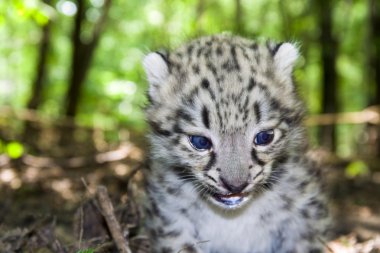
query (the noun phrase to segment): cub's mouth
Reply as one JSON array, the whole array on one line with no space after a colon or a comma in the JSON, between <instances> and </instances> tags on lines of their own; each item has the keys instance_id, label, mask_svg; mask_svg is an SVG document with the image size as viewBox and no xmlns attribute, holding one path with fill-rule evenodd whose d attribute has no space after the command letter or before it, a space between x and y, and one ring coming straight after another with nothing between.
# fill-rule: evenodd
<instances>
[{"instance_id":1,"label":"cub's mouth","mask_svg":"<svg viewBox=\"0 0 380 253\"><path fill-rule=\"evenodd\" d=\"M231 209L240 207L241 206L248 200L250 196L249 193L241 193L224 195L215 193L216 194L211 195L211 199L218 205L224 207L231 208Z\"/></svg>"}]
</instances>

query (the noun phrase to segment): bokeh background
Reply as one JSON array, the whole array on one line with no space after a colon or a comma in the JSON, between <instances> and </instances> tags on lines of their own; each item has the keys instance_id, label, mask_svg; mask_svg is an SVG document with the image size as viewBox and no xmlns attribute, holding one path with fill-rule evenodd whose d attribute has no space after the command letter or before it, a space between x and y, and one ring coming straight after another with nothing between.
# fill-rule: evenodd
<instances>
[{"instance_id":1,"label":"bokeh background","mask_svg":"<svg viewBox=\"0 0 380 253\"><path fill-rule=\"evenodd\" d=\"M258 40L290 41L299 44L301 55L294 73L298 89L308 108L307 124L314 158L335 167L344 182L336 183L340 199L366 184L369 195L380 192L380 4L377 0L166 0L1 0L0 7L0 188L4 195L0 205L0 227L10 228L27 224L28 217L43 213L59 213L61 224L70 224L73 210L82 199L83 185L80 178L87 180L89 185L105 184L121 195L126 184L125 177L132 169L134 164L142 161L147 147L144 137L147 129L142 108L146 104L145 92L147 84L141 64L143 56L153 50L174 48L186 41L204 35L227 32ZM378 214L379 201L373 200L371 205L364 201L368 195L358 196L358 212L369 216ZM9 214L21 210L27 214L13 217ZM51 205L39 202L45 197Z\"/></svg>"}]
</instances>

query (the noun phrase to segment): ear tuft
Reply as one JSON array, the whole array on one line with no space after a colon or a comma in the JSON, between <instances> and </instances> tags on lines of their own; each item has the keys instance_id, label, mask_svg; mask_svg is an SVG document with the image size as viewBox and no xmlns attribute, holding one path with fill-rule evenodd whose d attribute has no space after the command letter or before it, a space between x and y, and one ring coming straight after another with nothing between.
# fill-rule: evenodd
<instances>
[{"instance_id":1,"label":"ear tuft","mask_svg":"<svg viewBox=\"0 0 380 253\"><path fill-rule=\"evenodd\" d=\"M169 69L167 60L163 54L156 52L152 52L154 53L149 53L144 59L142 63L146 73L149 84L150 84L149 89L149 95L152 99L153 98L157 92L160 86L161 85L165 82L169 74Z\"/></svg>"},{"instance_id":2,"label":"ear tuft","mask_svg":"<svg viewBox=\"0 0 380 253\"><path fill-rule=\"evenodd\" d=\"M277 70L283 75L290 76L293 70L294 65L299 56L299 53L298 48L294 45L290 43L284 43L279 46L274 56L274 60Z\"/></svg>"}]
</instances>

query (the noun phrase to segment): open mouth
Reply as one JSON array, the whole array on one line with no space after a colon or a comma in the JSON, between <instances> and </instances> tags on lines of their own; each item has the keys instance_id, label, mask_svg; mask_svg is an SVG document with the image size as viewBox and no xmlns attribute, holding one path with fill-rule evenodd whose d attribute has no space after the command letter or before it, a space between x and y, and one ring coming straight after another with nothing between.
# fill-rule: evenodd
<instances>
[{"instance_id":1,"label":"open mouth","mask_svg":"<svg viewBox=\"0 0 380 253\"><path fill-rule=\"evenodd\" d=\"M213 195L213 199L222 204L230 208L235 208L241 206L245 201L249 199L249 198L248 194L240 193L238 194L232 194L228 195L216 194Z\"/></svg>"}]
</instances>

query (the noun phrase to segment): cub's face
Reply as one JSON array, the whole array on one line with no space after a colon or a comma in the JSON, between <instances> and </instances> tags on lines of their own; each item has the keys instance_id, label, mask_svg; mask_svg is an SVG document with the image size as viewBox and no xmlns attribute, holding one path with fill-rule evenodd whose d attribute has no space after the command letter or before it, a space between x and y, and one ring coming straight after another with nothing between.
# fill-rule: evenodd
<instances>
[{"instance_id":1,"label":"cub's face","mask_svg":"<svg viewBox=\"0 0 380 253\"><path fill-rule=\"evenodd\" d=\"M150 103L145 111L152 130L150 137L152 146L151 151L152 159L159 161L169 170L174 170L180 178L186 181L192 181L201 195L222 208L238 208L253 196L253 192L270 188L284 172L281 165L290 157L305 149L303 128L299 125L303 114L303 108L297 97L291 77L293 65L298 55L296 48L289 43L279 44L267 43L263 45L237 37L219 35L198 39L169 54L157 53L148 54L143 62L150 85L148 94Z\"/></svg>"}]
</instances>

